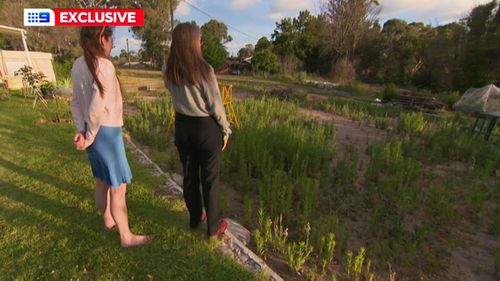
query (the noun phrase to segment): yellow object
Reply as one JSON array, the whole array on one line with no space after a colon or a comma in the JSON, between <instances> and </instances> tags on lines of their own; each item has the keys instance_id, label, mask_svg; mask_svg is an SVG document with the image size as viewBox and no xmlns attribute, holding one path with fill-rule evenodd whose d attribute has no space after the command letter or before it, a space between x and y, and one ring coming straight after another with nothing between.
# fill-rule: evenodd
<instances>
[{"instance_id":1,"label":"yellow object","mask_svg":"<svg viewBox=\"0 0 500 281\"><path fill-rule=\"evenodd\" d=\"M232 93L233 85L229 84L219 84L219 89L222 95L222 100L225 107L228 120L231 124L235 124L239 129L239 122L234 108L232 103L233 101L233 97ZM175 111L172 104L170 117L169 119L167 133L169 132L173 125L175 118Z\"/></svg>"},{"instance_id":2,"label":"yellow object","mask_svg":"<svg viewBox=\"0 0 500 281\"><path fill-rule=\"evenodd\" d=\"M230 123L231 124L235 124L239 129L239 122L235 111L232 103L233 101L233 95L232 93L233 85L229 84L219 84L219 88L221 93L222 93L222 97L223 103L226 109L227 116Z\"/></svg>"}]
</instances>

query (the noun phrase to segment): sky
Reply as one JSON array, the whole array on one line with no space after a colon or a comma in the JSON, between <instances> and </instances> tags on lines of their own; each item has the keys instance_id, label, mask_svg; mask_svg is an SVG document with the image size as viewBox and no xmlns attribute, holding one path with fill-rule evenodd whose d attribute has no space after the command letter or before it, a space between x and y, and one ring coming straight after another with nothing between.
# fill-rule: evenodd
<instances>
[{"instance_id":1,"label":"sky","mask_svg":"<svg viewBox=\"0 0 500 281\"><path fill-rule=\"evenodd\" d=\"M269 38L275 28L275 23L284 17L296 17L300 11L306 9L317 15L321 10L322 4L325 0L181 0L180 4L174 12L175 19L182 22L187 21L196 21L199 27L211 19L207 14L229 26L229 33L233 37L233 41L226 44L229 53L236 55L239 49L248 43L255 44L260 37L265 36ZM492 0L380 0L382 7L379 17L382 23L389 19L398 18L411 22L417 21L433 25L439 25L458 20L466 16L475 6L489 2ZM132 52L140 49L141 44L140 40L135 39L127 27L118 27L115 32L115 48L112 54L116 55L120 53L121 49L126 49L126 38L129 38L129 47ZM192 7L194 6L206 13L205 14Z\"/></svg>"}]
</instances>

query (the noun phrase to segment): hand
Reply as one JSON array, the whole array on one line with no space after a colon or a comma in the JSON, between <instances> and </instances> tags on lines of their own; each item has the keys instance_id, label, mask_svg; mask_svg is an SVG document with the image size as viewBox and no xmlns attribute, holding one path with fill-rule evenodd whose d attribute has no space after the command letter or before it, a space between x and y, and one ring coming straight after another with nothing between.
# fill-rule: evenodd
<instances>
[{"instance_id":1,"label":"hand","mask_svg":"<svg viewBox=\"0 0 500 281\"><path fill-rule=\"evenodd\" d=\"M224 151L226 149L228 141L228 138L224 138L223 140L223 144L222 151Z\"/></svg>"},{"instance_id":2,"label":"hand","mask_svg":"<svg viewBox=\"0 0 500 281\"><path fill-rule=\"evenodd\" d=\"M82 150L81 149L85 144L85 136L83 132L77 132L74 137L74 141L73 139L75 145L78 150Z\"/></svg>"},{"instance_id":3,"label":"hand","mask_svg":"<svg viewBox=\"0 0 500 281\"><path fill-rule=\"evenodd\" d=\"M87 140L85 139L82 145L82 146L76 148L79 150L85 150L92 144Z\"/></svg>"}]
</instances>

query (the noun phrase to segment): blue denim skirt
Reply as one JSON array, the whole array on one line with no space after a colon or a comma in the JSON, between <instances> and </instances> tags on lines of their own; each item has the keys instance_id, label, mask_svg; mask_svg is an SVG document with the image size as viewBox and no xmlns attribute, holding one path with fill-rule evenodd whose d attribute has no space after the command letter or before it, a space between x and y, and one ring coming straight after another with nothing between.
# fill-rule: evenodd
<instances>
[{"instance_id":1,"label":"blue denim skirt","mask_svg":"<svg viewBox=\"0 0 500 281\"><path fill-rule=\"evenodd\" d=\"M111 188L119 188L122 183L131 183L132 175L126 156L121 127L113 127L101 126L92 145L87 148L87 152L92 171L94 177L100 179L108 184Z\"/></svg>"}]
</instances>

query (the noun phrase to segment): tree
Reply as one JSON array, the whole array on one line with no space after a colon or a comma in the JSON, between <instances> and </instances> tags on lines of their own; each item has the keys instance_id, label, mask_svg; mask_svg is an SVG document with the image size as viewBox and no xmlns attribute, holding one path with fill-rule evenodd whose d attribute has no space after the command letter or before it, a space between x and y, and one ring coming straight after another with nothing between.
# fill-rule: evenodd
<instances>
[{"instance_id":1,"label":"tree","mask_svg":"<svg viewBox=\"0 0 500 281\"><path fill-rule=\"evenodd\" d=\"M130 29L134 32L134 36L142 41L143 52L141 55L142 58L150 61L155 68L160 68L164 61L164 57L167 52L170 38L171 25L170 18L170 1L174 1L173 4L174 8L177 6L179 1L175 0L162 1L154 0L143 0L134 2L134 6L143 8L145 20L143 27L133 27ZM120 5L125 5L125 3L120 3Z\"/></svg>"},{"instance_id":2,"label":"tree","mask_svg":"<svg viewBox=\"0 0 500 281\"><path fill-rule=\"evenodd\" d=\"M464 21L469 30L466 46L466 55L464 68L468 84L462 85L463 89L473 86L479 87L494 82L500 82L500 50L498 42L500 42L500 3L494 0L489 3L474 8L468 17Z\"/></svg>"},{"instance_id":3,"label":"tree","mask_svg":"<svg viewBox=\"0 0 500 281\"><path fill-rule=\"evenodd\" d=\"M217 40L223 44L225 44L232 41L232 39L231 35L229 35L227 26L222 22L220 22L214 19L213 19L201 26L201 31L203 36L208 36L216 38Z\"/></svg>"},{"instance_id":4,"label":"tree","mask_svg":"<svg viewBox=\"0 0 500 281\"><path fill-rule=\"evenodd\" d=\"M203 56L208 63L216 70L220 69L223 67L228 56L228 53L224 46L220 42L217 38L209 36L205 36L203 44Z\"/></svg>"},{"instance_id":5,"label":"tree","mask_svg":"<svg viewBox=\"0 0 500 281\"><path fill-rule=\"evenodd\" d=\"M255 46L255 52L258 52L264 50L271 50L273 46L271 42L266 38L268 37L262 36L258 41Z\"/></svg>"},{"instance_id":6,"label":"tree","mask_svg":"<svg viewBox=\"0 0 500 281\"><path fill-rule=\"evenodd\" d=\"M228 56L228 53L226 49L223 44L228 42L232 40L232 37L228 33L227 26L223 23L215 20L211 20L203 25L201 29L203 40L203 55L206 61L211 64L214 69L219 69L223 67Z\"/></svg>"},{"instance_id":7,"label":"tree","mask_svg":"<svg viewBox=\"0 0 500 281\"><path fill-rule=\"evenodd\" d=\"M269 49L265 49L259 51L255 53L252 59L252 65L254 69L266 72L275 73L279 72L279 66L278 57Z\"/></svg>"},{"instance_id":8,"label":"tree","mask_svg":"<svg viewBox=\"0 0 500 281\"><path fill-rule=\"evenodd\" d=\"M326 5L325 13L330 23L330 40L329 44L339 57L345 57L350 58L363 35L375 21L377 16L380 11L378 7L379 4L377 0L329 0Z\"/></svg>"},{"instance_id":9,"label":"tree","mask_svg":"<svg viewBox=\"0 0 500 281\"><path fill-rule=\"evenodd\" d=\"M238 58L241 60L243 60L253 56L254 50L254 46L251 44L246 44L244 48L241 48L238 52Z\"/></svg>"},{"instance_id":10,"label":"tree","mask_svg":"<svg viewBox=\"0 0 500 281\"><path fill-rule=\"evenodd\" d=\"M325 6L324 11L328 20L330 29L327 46L331 51L334 58L334 63L339 65L334 67L336 73L334 73L337 79L342 80L351 79L351 77L343 77L342 68L347 67L345 73L350 75L351 71L354 67L352 62L353 56L361 39L364 35L374 23L380 10L378 0L328 0Z\"/></svg>"}]
</instances>

